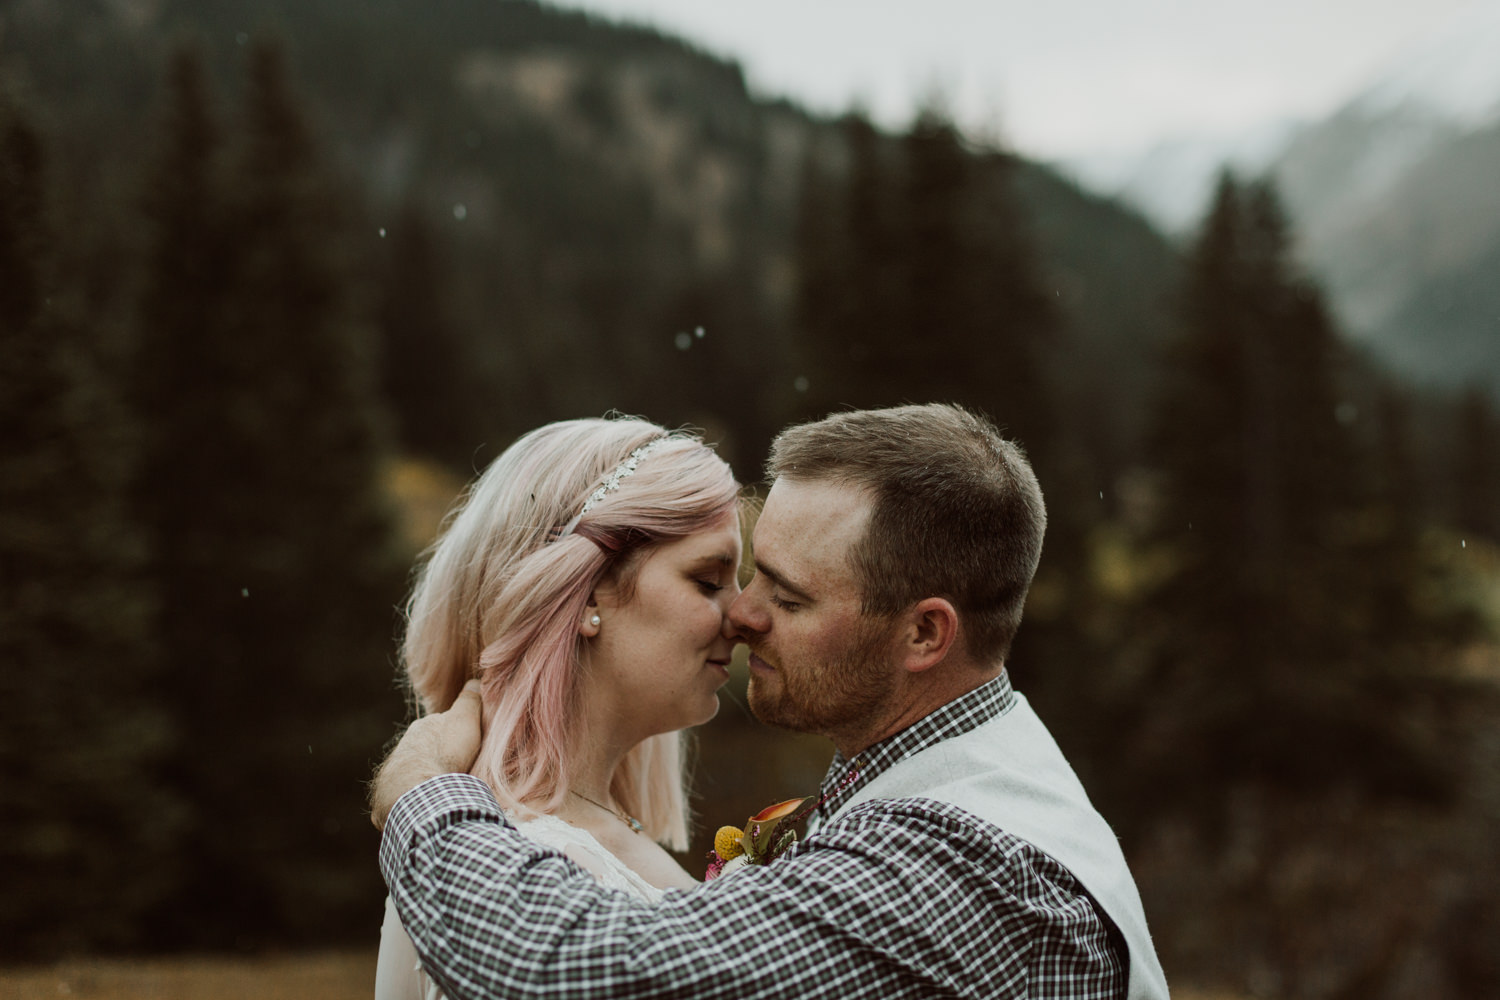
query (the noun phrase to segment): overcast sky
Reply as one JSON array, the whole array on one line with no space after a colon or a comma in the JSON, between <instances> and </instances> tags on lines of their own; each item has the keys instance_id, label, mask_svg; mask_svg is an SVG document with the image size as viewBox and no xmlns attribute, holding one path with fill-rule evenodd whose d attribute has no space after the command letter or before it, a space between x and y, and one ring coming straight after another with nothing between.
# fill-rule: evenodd
<instances>
[{"instance_id":1,"label":"overcast sky","mask_svg":"<svg viewBox=\"0 0 1500 1000\"><path fill-rule=\"evenodd\" d=\"M741 63L757 92L790 97L815 110L841 111L857 100L887 126L907 123L914 101L941 91L960 122L993 133L1030 156L1053 157L1126 149L1188 131L1233 131L1284 115L1309 116L1328 111L1408 44L1469 3L1500 0L1058 0L757 0L753 3L712 0L573 0L561 4L653 25Z\"/></svg>"}]
</instances>

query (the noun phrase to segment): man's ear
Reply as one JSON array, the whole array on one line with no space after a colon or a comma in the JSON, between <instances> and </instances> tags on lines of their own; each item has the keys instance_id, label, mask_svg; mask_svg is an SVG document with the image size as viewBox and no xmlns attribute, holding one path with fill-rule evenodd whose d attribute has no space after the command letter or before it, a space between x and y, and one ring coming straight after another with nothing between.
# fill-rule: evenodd
<instances>
[{"instance_id":1,"label":"man's ear","mask_svg":"<svg viewBox=\"0 0 1500 1000\"><path fill-rule=\"evenodd\" d=\"M906 625L902 633L902 657L904 669L911 673L920 673L945 660L957 639L959 624L958 614L952 604L944 598L932 597L915 603L905 614Z\"/></svg>"}]
</instances>

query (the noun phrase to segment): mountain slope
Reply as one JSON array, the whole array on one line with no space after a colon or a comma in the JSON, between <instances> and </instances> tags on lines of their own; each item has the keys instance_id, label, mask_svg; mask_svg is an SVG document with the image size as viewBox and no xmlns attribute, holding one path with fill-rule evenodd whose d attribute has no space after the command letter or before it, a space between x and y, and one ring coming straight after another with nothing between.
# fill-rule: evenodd
<instances>
[{"instance_id":1,"label":"mountain slope","mask_svg":"<svg viewBox=\"0 0 1500 1000\"><path fill-rule=\"evenodd\" d=\"M1218 173L1226 167L1246 176L1259 175L1282 154L1304 123L1289 119L1270 122L1242 134L1188 135L1163 139L1141 152L1076 158L1059 166L1092 190L1112 195L1135 206L1167 233L1177 235L1191 231L1207 211Z\"/></svg>"},{"instance_id":2,"label":"mountain slope","mask_svg":"<svg viewBox=\"0 0 1500 1000\"><path fill-rule=\"evenodd\" d=\"M1500 5L1492 0L1468 5L1415 45L1377 76L1354 100L1350 107L1370 117L1407 108L1425 109L1442 118L1465 127L1483 127L1500 117Z\"/></svg>"},{"instance_id":3,"label":"mountain slope","mask_svg":"<svg viewBox=\"0 0 1500 1000\"><path fill-rule=\"evenodd\" d=\"M1454 386L1474 384L1500 388L1500 270L1500 235L1485 248L1469 257L1462 264L1419 283L1371 335L1371 342L1398 366L1417 379L1439 385Z\"/></svg>"},{"instance_id":4,"label":"mountain slope","mask_svg":"<svg viewBox=\"0 0 1500 1000\"><path fill-rule=\"evenodd\" d=\"M796 281L791 249L803 163L811 136L835 133L836 124L748 94L739 68L677 39L522 0L370 0L354 8L340 0L113 0L0 0L0 63L48 113L87 187L128 186L129 164L143 161L156 130L160 66L176 38L199 38L222 95L238 90L240 50L248 36L268 27L286 39L298 89L307 100L323 144L339 164L362 222L363 251L378 259L384 251L377 235L410 209L432 232L444 285L437 293L488 391L484 407L500 430L531 425L550 414L630 407L664 419L709 422L730 441L752 439L780 421L796 374L777 367L793 354L790 315ZM1028 164L1021 173L1022 196L1072 325L1069 377L1107 383L1126 410L1137 405L1149 340L1174 276L1174 253L1139 217L1056 178L1047 168ZM711 360L718 385L735 384L744 392L735 430L716 425L723 389L706 389L680 412L662 413L654 387L664 378L698 383ZM675 347L676 333L701 325L710 336L689 353ZM535 372L566 369L573 377L537 380ZM604 365L569 365L576 357L609 359Z\"/></svg>"},{"instance_id":5,"label":"mountain slope","mask_svg":"<svg viewBox=\"0 0 1500 1000\"><path fill-rule=\"evenodd\" d=\"M1214 175L1226 166L1248 177L1266 173L1275 177L1293 218L1303 260L1324 281L1344 326L1398 369L1443 387L1476 380L1500 390L1500 358L1493 347L1495 329L1482 323L1483 303L1492 301L1493 272L1485 272L1488 250L1500 236L1500 0L1486 0L1468 7L1385 66L1326 119L1296 126L1275 122L1242 135L1178 137L1135 156L1076 161L1065 167L1092 187L1135 204L1168 233L1187 234L1201 212ZM1456 313L1440 304L1457 300L1476 303L1474 311Z\"/></svg>"},{"instance_id":6,"label":"mountain slope","mask_svg":"<svg viewBox=\"0 0 1500 1000\"><path fill-rule=\"evenodd\" d=\"M1500 1L1471 6L1386 69L1329 120L1298 135L1273 169L1304 234L1306 256L1325 278L1349 328L1401 371L1443 387L1478 381L1500 391L1500 331L1493 320L1500 312L1492 254L1500 236Z\"/></svg>"}]
</instances>

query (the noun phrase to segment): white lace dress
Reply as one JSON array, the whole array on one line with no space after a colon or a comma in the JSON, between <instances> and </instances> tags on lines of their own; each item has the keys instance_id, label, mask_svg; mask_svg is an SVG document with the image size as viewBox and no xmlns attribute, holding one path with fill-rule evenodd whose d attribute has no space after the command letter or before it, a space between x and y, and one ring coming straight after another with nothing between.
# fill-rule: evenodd
<instances>
[{"instance_id":1,"label":"white lace dress","mask_svg":"<svg viewBox=\"0 0 1500 1000\"><path fill-rule=\"evenodd\" d=\"M558 850L594 875L602 885L623 891L652 902L661 898L663 890L653 886L602 846L589 832L552 816L540 815L524 820L508 817L521 833L539 844ZM414 946L399 920L392 901L387 896L376 975L375 1000L443 1000L443 995L436 984L421 968Z\"/></svg>"}]
</instances>

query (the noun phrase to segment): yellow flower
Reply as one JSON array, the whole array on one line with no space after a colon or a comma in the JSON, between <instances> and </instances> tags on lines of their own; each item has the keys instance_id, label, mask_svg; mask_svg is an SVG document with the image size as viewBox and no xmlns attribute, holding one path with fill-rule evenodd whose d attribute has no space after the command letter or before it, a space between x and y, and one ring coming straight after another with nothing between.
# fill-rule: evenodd
<instances>
[{"instance_id":1,"label":"yellow flower","mask_svg":"<svg viewBox=\"0 0 1500 1000\"><path fill-rule=\"evenodd\" d=\"M732 826L723 826L716 832L714 840L714 851L721 859L728 861L744 853L744 847L742 841L742 830Z\"/></svg>"}]
</instances>

